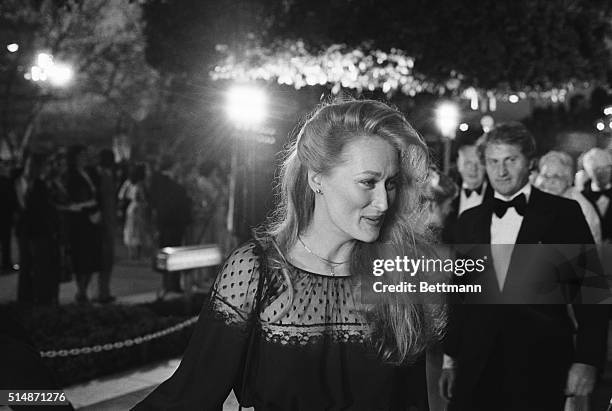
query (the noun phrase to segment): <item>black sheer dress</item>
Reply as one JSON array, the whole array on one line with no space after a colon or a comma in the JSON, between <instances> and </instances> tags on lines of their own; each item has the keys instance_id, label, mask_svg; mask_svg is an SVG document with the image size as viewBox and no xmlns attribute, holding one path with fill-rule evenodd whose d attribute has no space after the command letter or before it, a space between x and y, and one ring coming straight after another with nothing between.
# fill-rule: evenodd
<instances>
[{"instance_id":1,"label":"black sheer dress","mask_svg":"<svg viewBox=\"0 0 612 411\"><path fill-rule=\"evenodd\" d=\"M233 388L242 406L253 406L257 411L268 410L395 410L422 409L426 406L425 369L419 364L408 367L398 367L383 363L367 340L371 328L363 319L350 277L330 277L293 268L293 302L288 312L280 319L271 321L291 302L285 286L278 287L268 281L260 282L260 276L271 276L263 265L259 246L252 241L235 250L225 263L213 287L210 303L203 309L191 340L179 367L172 377L163 383L144 400L136 406L134 410L221 410L225 400ZM259 311L258 322L251 316Z\"/></svg>"}]
</instances>

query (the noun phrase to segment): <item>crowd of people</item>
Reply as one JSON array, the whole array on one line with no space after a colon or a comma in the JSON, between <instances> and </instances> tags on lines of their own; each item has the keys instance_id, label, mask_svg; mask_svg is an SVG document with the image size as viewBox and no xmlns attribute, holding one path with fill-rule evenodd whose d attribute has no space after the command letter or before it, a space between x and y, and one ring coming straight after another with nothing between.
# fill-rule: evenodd
<instances>
[{"instance_id":1,"label":"crowd of people","mask_svg":"<svg viewBox=\"0 0 612 411\"><path fill-rule=\"evenodd\" d=\"M584 187L572 189L574 170L565 153L549 153L541 158L537 174L535 137L520 123L500 124L482 136L461 138L458 147L457 181L432 166L425 143L400 112L378 101L337 101L318 108L303 125L286 153L279 177L279 201L267 222L254 232L254 238L234 250L221 268L178 370L136 406L134 410L161 410L220 409L232 388L242 406L252 406L257 410L481 410L562 410L568 401L581 405L594 390L605 363L609 305L581 304L588 286L600 292L597 302L609 301L610 293L598 253L588 254L595 241L608 244L612 162L608 151L594 148L582 157L582 167L591 180ZM372 260L389 254L417 258L423 255L463 258L473 253L490 262L477 275L449 275L449 283L477 285L484 291L476 295L450 293L436 304L406 292L387 292L374 301L364 299L364 285L372 274ZM575 245L576 255L563 254L537 245ZM394 285L407 278L393 269L385 274ZM572 200L578 193L588 200L581 203ZM595 212L587 218L584 206Z\"/></svg>"},{"instance_id":2,"label":"crowd of people","mask_svg":"<svg viewBox=\"0 0 612 411\"><path fill-rule=\"evenodd\" d=\"M88 289L93 275L97 273L97 294L91 301L104 304L116 301L109 286L115 261L116 239L121 238L128 251L128 258L137 261L148 260L158 247L200 244L207 242L225 243L229 235L224 229L223 221L227 208L227 191L223 173L215 166L208 164L182 164L167 155L161 156L157 162L116 161L115 153L107 148L94 154L83 145L75 145L50 153L28 152L18 164L8 161L0 161L0 223L3 273L18 272L17 300L21 303L41 305L58 304L59 283L74 280L77 288L76 303L89 303ZM182 292L179 277L167 275L162 284L164 292ZM13 255L18 253L18 260L14 261ZM19 249L14 254L13 245Z\"/></svg>"}]
</instances>

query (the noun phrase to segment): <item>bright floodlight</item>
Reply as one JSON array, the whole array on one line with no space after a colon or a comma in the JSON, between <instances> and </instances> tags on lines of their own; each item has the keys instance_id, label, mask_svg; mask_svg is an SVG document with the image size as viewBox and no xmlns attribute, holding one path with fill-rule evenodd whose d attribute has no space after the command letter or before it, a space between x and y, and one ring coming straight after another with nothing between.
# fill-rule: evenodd
<instances>
[{"instance_id":1,"label":"bright floodlight","mask_svg":"<svg viewBox=\"0 0 612 411\"><path fill-rule=\"evenodd\" d=\"M47 72L49 82L54 86L61 87L67 85L72 79L74 74L73 70L70 66L66 64L59 63L53 65L49 68Z\"/></svg>"},{"instance_id":2,"label":"bright floodlight","mask_svg":"<svg viewBox=\"0 0 612 411\"><path fill-rule=\"evenodd\" d=\"M262 122L266 116L267 106L267 98L264 92L257 88L249 86L236 86L227 91L226 110L228 117L238 125L245 127L252 126Z\"/></svg>"},{"instance_id":3,"label":"bright floodlight","mask_svg":"<svg viewBox=\"0 0 612 411\"><path fill-rule=\"evenodd\" d=\"M603 111L604 115L612 115L612 106L607 106L609 107L605 107Z\"/></svg>"},{"instance_id":4,"label":"bright floodlight","mask_svg":"<svg viewBox=\"0 0 612 411\"><path fill-rule=\"evenodd\" d=\"M15 43L12 43L7 45L7 50L12 53L18 51L19 47L19 45Z\"/></svg>"},{"instance_id":5,"label":"bright floodlight","mask_svg":"<svg viewBox=\"0 0 612 411\"><path fill-rule=\"evenodd\" d=\"M53 66L53 57L50 55L46 53L39 53L37 57L37 66L44 70L46 70Z\"/></svg>"},{"instance_id":6,"label":"bright floodlight","mask_svg":"<svg viewBox=\"0 0 612 411\"><path fill-rule=\"evenodd\" d=\"M443 102L437 107L436 112L436 123L442 134L446 137L452 137L454 134L458 125L460 116L459 109L457 105L451 102Z\"/></svg>"},{"instance_id":7,"label":"bright floodlight","mask_svg":"<svg viewBox=\"0 0 612 411\"><path fill-rule=\"evenodd\" d=\"M46 74L41 68L37 66L33 66L32 68L31 66L31 73L30 71L32 81L38 82L39 81L45 81L46 79Z\"/></svg>"},{"instance_id":8,"label":"bright floodlight","mask_svg":"<svg viewBox=\"0 0 612 411\"><path fill-rule=\"evenodd\" d=\"M513 103L517 103L519 101L519 97L518 96L513 94L509 96L509 102L515 104Z\"/></svg>"},{"instance_id":9,"label":"bright floodlight","mask_svg":"<svg viewBox=\"0 0 612 411\"><path fill-rule=\"evenodd\" d=\"M596 126L597 130L602 131L605 129L605 125L602 121L598 121L600 122L597 122Z\"/></svg>"},{"instance_id":10,"label":"bright floodlight","mask_svg":"<svg viewBox=\"0 0 612 411\"><path fill-rule=\"evenodd\" d=\"M464 132L468 130L469 129L469 125L466 123L462 123L459 125L459 129Z\"/></svg>"}]
</instances>

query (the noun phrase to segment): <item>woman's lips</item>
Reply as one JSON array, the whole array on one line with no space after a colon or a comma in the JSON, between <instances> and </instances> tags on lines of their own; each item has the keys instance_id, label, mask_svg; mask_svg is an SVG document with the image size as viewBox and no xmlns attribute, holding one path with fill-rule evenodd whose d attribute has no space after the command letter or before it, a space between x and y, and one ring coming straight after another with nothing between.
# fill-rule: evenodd
<instances>
[{"instance_id":1,"label":"woman's lips","mask_svg":"<svg viewBox=\"0 0 612 411\"><path fill-rule=\"evenodd\" d=\"M379 215L381 216L365 216L361 217L366 221L366 223L376 226L377 226L381 225L384 218L384 215Z\"/></svg>"}]
</instances>

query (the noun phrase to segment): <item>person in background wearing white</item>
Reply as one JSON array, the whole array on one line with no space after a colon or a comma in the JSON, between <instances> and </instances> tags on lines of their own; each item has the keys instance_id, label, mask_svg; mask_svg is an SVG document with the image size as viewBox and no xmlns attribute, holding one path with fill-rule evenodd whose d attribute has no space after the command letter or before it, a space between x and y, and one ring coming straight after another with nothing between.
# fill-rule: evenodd
<instances>
[{"instance_id":1,"label":"person in background wearing white","mask_svg":"<svg viewBox=\"0 0 612 411\"><path fill-rule=\"evenodd\" d=\"M610 205L612 198L612 156L608 151L598 148L593 148L585 153L583 159L584 170L590 179L590 183L586 183L582 194L593 204L599 215L601 223L602 238L604 243L610 243L612 240L612 206Z\"/></svg>"},{"instance_id":2,"label":"person in background wearing white","mask_svg":"<svg viewBox=\"0 0 612 411\"><path fill-rule=\"evenodd\" d=\"M580 191L572 185L574 173L574 163L572 158L569 154L559 151L550 151L540 158L539 163L539 172L535 180L535 186L548 193L572 199L578 202L587 222L596 244L601 244L602 240L601 228L599 215L594 207Z\"/></svg>"}]
</instances>

